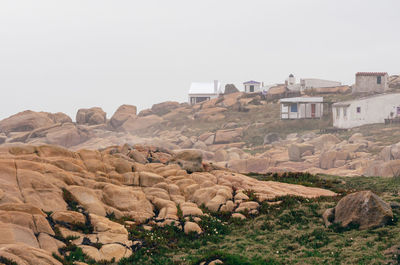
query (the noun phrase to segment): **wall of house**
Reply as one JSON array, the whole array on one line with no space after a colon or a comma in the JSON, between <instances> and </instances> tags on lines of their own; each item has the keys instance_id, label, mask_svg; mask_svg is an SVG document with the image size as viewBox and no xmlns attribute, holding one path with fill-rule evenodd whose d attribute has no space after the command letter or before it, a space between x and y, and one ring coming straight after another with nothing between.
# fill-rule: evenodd
<instances>
[{"instance_id":1,"label":"wall of house","mask_svg":"<svg viewBox=\"0 0 400 265\"><path fill-rule=\"evenodd\" d=\"M217 98L218 96L218 94L189 94L188 99L189 104L192 104L192 102L191 98L198 98L209 97L210 99Z\"/></svg>"},{"instance_id":2,"label":"wall of house","mask_svg":"<svg viewBox=\"0 0 400 265\"><path fill-rule=\"evenodd\" d=\"M397 117L397 108L400 107L400 94L387 94L385 95L371 97L354 101L350 101L348 107L339 106L334 104L332 109L333 117L333 126L337 128L341 128L346 129L368 124L380 123L384 123L384 120L391 117L391 112L393 113L393 117ZM344 114L346 108L346 117ZM359 112L358 113L357 108L359 108Z\"/></svg>"},{"instance_id":3,"label":"wall of house","mask_svg":"<svg viewBox=\"0 0 400 265\"><path fill-rule=\"evenodd\" d=\"M381 84L377 84L377 76L370 76L356 75L356 82L352 92L354 93L375 92L382 93L388 90L388 76L389 75L381 76Z\"/></svg>"},{"instance_id":4,"label":"wall of house","mask_svg":"<svg viewBox=\"0 0 400 265\"><path fill-rule=\"evenodd\" d=\"M327 80L317 79L300 79L300 83L301 87L302 90L314 88L333 87L340 86L341 84L341 82Z\"/></svg>"},{"instance_id":5,"label":"wall of house","mask_svg":"<svg viewBox=\"0 0 400 265\"><path fill-rule=\"evenodd\" d=\"M261 90L261 84L245 84L244 87L245 87L245 91L246 93L250 93L250 86L253 85L254 87L254 92L260 92Z\"/></svg>"},{"instance_id":6,"label":"wall of house","mask_svg":"<svg viewBox=\"0 0 400 265\"><path fill-rule=\"evenodd\" d=\"M291 105L295 105L298 103L285 103L281 104L281 119L296 119L315 118L319 118L322 116L323 112L323 104L321 103L307 103L305 104L299 103L297 108L297 112L293 112L291 106ZM314 117L312 117L312 104L315 104L315 113Z\"/></svg>"}]
</instances>

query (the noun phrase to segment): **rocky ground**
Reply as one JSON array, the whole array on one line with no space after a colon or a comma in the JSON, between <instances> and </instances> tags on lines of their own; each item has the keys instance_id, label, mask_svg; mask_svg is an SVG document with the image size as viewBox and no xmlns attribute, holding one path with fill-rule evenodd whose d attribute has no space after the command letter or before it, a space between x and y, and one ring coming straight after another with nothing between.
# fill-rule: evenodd
<instances>
[{"instance_id":1,"label":"rocky ground","mask_svg":"<svg viewBox=\"0 0 400 265\"><path fill-rule=\"evenodd\" d=\"M329 110L321 120L283 121L279 119L279 105L276 99L287 93L284 87L278 85L267 98L254 94L232 93L194 106L173 102L160 103L138 113L135 106L123 105L109 118L101 108L79 109L74 120L62 113L24 111L0 121L0 256L0 264L135 264L258 264L319 263L340 264L341 257L350 263L356 260L361 264L394 262L399 252L395 241L400 238L388 236L384 227L390 225L397 232L400 161L400 137L398 126L373 125L332 133L324 133L331 123ZM339 253L339 249L352 243L342 240L343 233L356 237L362 244L360 248L374 246L379 254L366 257L367 251L355 248L357 258L350 257L347 252ZM326 101L333 102L354 97L348 93L350 87L338 87L325 96ZM361 230L383 229L378 244L364 241L367 232L352 229L354 225ZM268 252L269 260L257 254L261 248ZM391 88L396 89L398 77L391 77ZM233 249L229 252L216 251L217 247ZM367 188L374 191L354 193ZM314 90L307 92L313 95L320 92ZM249 241L235 244L245 238Z\"/></svg>"},{"instance_id":2,"label":"rocky ground","mask_svg":"<svg viewBox=\"0 0 400 265\"><path fill-rule=\"evenodd\" d=\"M19 264L61 264L62 256L69 258L71 248L78 247L89 261L117 261L131 256L134 249L143 243L131 237L127 230L132 227L147 228L173 226L187 234L192 233L201 234L206 227L201 227L202 217L209 216L205 211L226 213L234 218L245 219L245 214L257 215L260 202L273 200L277 197L291 195L312 198L323 196L335 196L334 192L318 188L268 181L261 181L202 162L201 153L196 151L185 151L175 154L167 150L141 146L131 147L127 145L107 148L99 151L89 150L71 151L58 147L46 145L41 146L21 145L10 147L3 147L0 151L0 218L1 244L0 255ZM259 202L250 200L249 196L256 196Z\"/></svg>"}]
</instances>

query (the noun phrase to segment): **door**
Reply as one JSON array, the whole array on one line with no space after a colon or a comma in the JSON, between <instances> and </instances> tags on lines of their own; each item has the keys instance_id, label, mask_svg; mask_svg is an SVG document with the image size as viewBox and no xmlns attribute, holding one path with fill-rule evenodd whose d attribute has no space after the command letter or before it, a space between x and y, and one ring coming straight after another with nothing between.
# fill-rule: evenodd
<instances>
[{"instance_id":1,"label":"door","mask_svg":"<svg viewBox=\"0 0 400 265\"><path fill-rule=\"evenodd\" d=\"M250 92L254 92L254 85L250 85Z\"/></svg>"},{"instance_id":2,"label":"door","mask_svg":"<svg viewBox=\"0 0 400 265\"><path fill-rule=\"evenodd\" d=\"M315 118L316 112L316 104L311 104L311 118Z\"/></svg>"}]
</instances>

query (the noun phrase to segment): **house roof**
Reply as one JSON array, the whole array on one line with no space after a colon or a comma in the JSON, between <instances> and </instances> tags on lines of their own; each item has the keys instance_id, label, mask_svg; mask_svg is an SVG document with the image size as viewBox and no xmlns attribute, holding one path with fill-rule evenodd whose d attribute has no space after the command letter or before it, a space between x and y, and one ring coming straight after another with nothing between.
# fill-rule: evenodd
<instances>
[{"instance_id":1,"label":"house roof","mask_svg":"<svg viewBox=\"0 0 400 265\"><path fill-rule=\"evenodd\" d=\"M368 99L373 98L387 97L388 96L392 97L398 95L400 95L400 93L381 93L383 94L371 95L367 96L351 100L348 100L334 103L333 106L339 106L350 105L352 103Z\"/></svg>"},{"instance_id":2,"label":"house roof","mask_svg":"<svg viewBox=\"0 0 400 265\"><path fill-rule=\"evenodd\" d=\"M261 83L253 80L249 80L251 81L244 82L243 84L259 84Z\"/></svg>"},{"instance_id":3,"label":"house roof","mask_svg":"<svg viewBox=\"0 0 400 265\"><path fill-rule=\"evenodd\" d=\"M280 99L280 102L285 103L322 103L323 101L323 97L295 97L291 98L286 98Z\"/></svg>"},{"instance_id":4,"label":"house roof","mask_svg":"<svg viewBox=\"0 0 400 265\"><path fill-rule=\"evenodd\" d=\"M387 72L358 72L357 71L356 76L384 76L388 74Z\"/></svg>"},{"instance_id":5,"label":"house roof","mask_svg":"<svg viewBox=\"0 0 400 265\"><path fill-rule=\"evenodd\" d=\"M217 91L215 91L214 86L214 82L192 82L189 90L189 94L216 94L221 92L221 84L218 80L217 87Z\"/></svg>"}]
</instances>

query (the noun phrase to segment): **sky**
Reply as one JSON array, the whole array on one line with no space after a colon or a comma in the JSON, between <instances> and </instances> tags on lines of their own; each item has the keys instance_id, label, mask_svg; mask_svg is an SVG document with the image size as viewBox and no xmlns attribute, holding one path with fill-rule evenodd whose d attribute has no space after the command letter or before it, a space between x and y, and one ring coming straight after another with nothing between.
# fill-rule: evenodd
<instances>
[{"instance_id":1,"label":"sky","mask_svg":"<svg viewBox=\"0 0 400 265\"><path fill-rule=\"evenodd\" d=\"M139 110L151 107L153 104L169 100L182 102L187 101L187 93L191 82L219 80L223 83L234 83L239 89L243 89L242 82L250 80L262 81L267 84L282 83L291 72L298 78L318 78L340 81L345 84L354 84L354 74L359 71L384 71L390 74L400 74L399 0L273 0L145 0L34 0L0 0L0 120L23 110L63 112L74 118L78 109L98 106L107 112L108 119L121 104L135 104Z\"/></svg>"}]
</instances>

